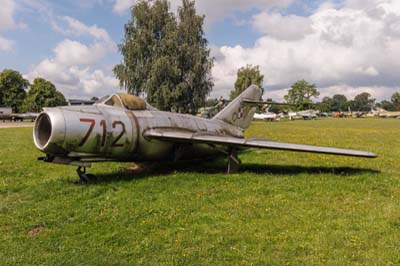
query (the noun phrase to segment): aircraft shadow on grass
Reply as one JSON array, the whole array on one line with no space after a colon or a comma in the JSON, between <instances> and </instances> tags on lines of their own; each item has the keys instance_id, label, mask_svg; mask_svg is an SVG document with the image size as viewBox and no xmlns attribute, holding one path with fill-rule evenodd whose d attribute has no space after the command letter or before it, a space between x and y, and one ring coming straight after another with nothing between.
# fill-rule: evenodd
<instances>
[{"instance_id":1,"label":"aircraft shadow on grass","mask_svg":"<svg viewBox=\"0 0 400 266\"><path fill-rule=\"evenodd\" d=\"M157 163L142 164L133 169L127 168L116 172L108 173L101 173L97 174L97 183L128 181L148 178L169 175L175 173L211 174L222 174L226 173L226 166L225 162L219 161L218 163L202 162ZM290 175L311 174L315 175L322 174L328 174L342 176L351 176L361 174L377 174L381 172L377 170L365 168L343 167L304 166L290 165L266 165L250 163L245 163L241 165L239 173L250 173L256 175Z\"/></svg>"}]
</instances>

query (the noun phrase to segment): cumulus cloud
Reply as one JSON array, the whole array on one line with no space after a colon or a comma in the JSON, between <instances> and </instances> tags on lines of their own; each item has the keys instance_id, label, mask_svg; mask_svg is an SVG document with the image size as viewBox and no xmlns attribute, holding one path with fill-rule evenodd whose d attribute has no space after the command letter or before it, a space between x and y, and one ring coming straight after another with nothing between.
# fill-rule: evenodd
<instances>
[{"instance_id":1,"label":"cumulus cloud","mask_svg":"<svg viewBox=\"0 0 400 266\"><path fill-rule=\"evenodd\" d=\"M0 32L4 32L6 31L13 30L26 27L24 24L15 22L14 17L15 12L17 6L14 0L2 0L1 2L0 15Z\"/></svg>"},{"instance_id":2,"label":"cumulus cloud","mask_svg":"<svg viewBox=\"0 0 400 266\"><path fill-rule=\"evenodd\" d=\"M62 41L54 48L55 60L56 61L66 66L79 65L91 65L96 63L110 53L116 52L116 45L109 35L107 31L94 25L90 26L84 24L76 19L69 17L63 17L58 20L62 22L66 25L60 24L53 20L53 28L57 31L68 36L80 37L81 36L94 38L94 42L90 45L86 45L78 41L69 39L65 39Z\"/></svg>"},{"instance_id":3,"label":"cumulus cloud","mask_svg":"<svg viewBox=\"0 0 400 266\"><path fill-rule=\"evenodd\" d=\"M0 15L0 33L27 27L26 26L26 25L21 23L17 23L14 19L14 17L16 10L16 4L14 0L2 0L1 2ZM0 35L0 52L3 51L11 51L14 47L15 41L11 40L5 38Z\"/></svg>"},{"instance_id":4,"label":"cumulus cloud","mask_svg":"<svg viewBox=\"0 0 400 266\"><path fill-rule=\"evenodd\" d=\"M295 15L282 16L281 14L277 13L263 12L253 17L252 24L255 29L260 32L279 39L284 40L297 40L305 37L304 36L313 32L311 25L311 19L306 17L302 17Z\"/></svg>"},{"instance_id":5,"label":"cumulus cloud","mask_svg":"<svg viewBox=\"0 0 400 266\"><path fill-rule=\"evenodd\" d=\"M241 12L248 11L255 8L262 10L269 9L274 7L279 8L284 8L289 6L295 0L249 0L245 1L241 0L221 0L217 1L209 0L204 0L200 1L196 1L196 5L197 9L200 14L205 14L207 19L206 22L210 24L216 21L221 20L228 16L232 15L239 10ZM175 0L171 2L173 3L172 7L180 5L181 1L179 0Z\"/></svg>"},{"instance_id":6,"label":"cumulus cloud","mask_svg":"<svg viewBox=\"0 0 400 266\"><path fill-rule=\"evenodd\" d=\"M227 95L234 83L237 69L247 64L260 65L261 70L265 77L265 86L271 90L281 90L288 87L297 80L304 79L317 84L321 91L344 90L340 93L350 92L349 88L370 90L375 97L388 97L400 85L400 76L397 71L400 67L400 61L396 60L400 55L400 37L398 30L400 30L400 2L392 0L368 1L361 1L351 0L339 7L331 5L323 5L310 16L305 19L290 15L286 16L263 12L253 18L254 27L263 31L266 35L258 39L253 47L247 48L240 46L225 46L212 49L216 59L213 74L215 78L216 89L213 95ZM296 20L302 21L298 36L292 29ZM367 8L361 8L357 5L366 2ZM340 87L336 84L345 84ZM311 27L311 32L307 25Z\"/></svg>"},{"instance_id":7,"label":"cumulus cloud","mask_svg":"<svg viewBox=\"0 0 400 266\"><path fill-rule=\"evenodd\" d=\"M101 28L97 27L97 25L95 25L89 26L71 17L66 16L59 18L60 21L66 23L66 26L57 24L57 22L53 21L53 26L55 30L66 35L78 36L87 35L88 35L98 40L101 40L108 43L112 41L107 31Z\"/></svg>"},{"instance_id":8,"label":"cumulus cloud","mask_svg":"<svg viewBox=\"0 0 400 266\"><path fill-rule=\"evenodd\" d=\"M13 49L14 45L14 41L6 39L0 36L0 51L11 51Z\"/></svg>"},{"instance_id":9,"label":"cumulus cloud","mask_svg":"<svg viewBox=\"0 0 400 266\"><path fill-rule=\"evenodd\" d=\"M70 37L75 36L91 37L93 40L91 44L85 44L79 41L67 38L57 44L53 50L54 56L43 60L40 63L33 67L26 77L31 80L37 77L42 77L51 81L64 93L68 96L75 95L98 96L112 92L118 87L118 82L114 77L104 74L110 72L99 69L94 69L101 61L105 57L109 54L116 52L116 46L106 30L99 28L95 25L89 26L71 17L63 17L58 20L65 23L63 24L54 23L53 28L62 33Z\"/></svg>"},{"instance_id":10,"label":"cumulus cloud","mask_svg":"<svg viewBox=\"0 0 400 266\"><path fill-rule=\"evenodd\" d=\"M119 14L123 14L124 13L128 10L129 10L132 5L134 4L135 0L115 0L113 8L113 11Z\"/></svg>"},{"instance_id":11,"label":"cumulus cloud","mask_svg":"<svg viewBox=\"0 0 400 266\"><path fill-rule=\"evenodd\" d=\"M249 0L245 1L241 0L220 0L216 1L210 0L200 0L196 2L197 13L206 15L206 23L211 24L216 21L224 19L225 17L233 15L237 11L243 12L256 8L262 10L268 9L274 7L280 8L284 8L288 6L296 0ZM135 2L135 0L114 0L114 4L113 9L115 13L121 14L125 13ZM171 8L174 12L181 4L183 0L170 0Z\"/></svg>"}]
</instances>

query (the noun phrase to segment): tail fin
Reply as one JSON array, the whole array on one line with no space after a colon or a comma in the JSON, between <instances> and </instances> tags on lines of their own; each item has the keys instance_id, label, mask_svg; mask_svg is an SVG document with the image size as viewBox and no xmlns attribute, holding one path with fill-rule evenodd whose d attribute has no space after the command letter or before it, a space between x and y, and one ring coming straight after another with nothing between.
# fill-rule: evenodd
<instances>
[{"instance_id":1,"label":"tail fin","mask_svg":"<svg viewBox=\"0 0 400 266\"><path fill-rule=\"evenodd\" d=\"M262 91L257 85L252 85L244 91L238 96L227 106L211 119L217 120L221 120L232 125L240 127L242 129L246 129L250 124L253 118L254 114L257 108L253 105L244 104L244 100L256 101L260 100L262 95Z\"/></svg>"}]
</instances>

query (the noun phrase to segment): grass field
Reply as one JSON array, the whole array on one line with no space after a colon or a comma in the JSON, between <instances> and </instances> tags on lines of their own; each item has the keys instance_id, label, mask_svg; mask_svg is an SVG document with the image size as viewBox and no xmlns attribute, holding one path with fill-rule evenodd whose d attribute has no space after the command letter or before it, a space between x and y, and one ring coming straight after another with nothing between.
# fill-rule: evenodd
<instances>
[{"instance_id":1,"label":"grass field","mask_svg":"<svg viewBox=\"0 0 400 266\"><path fill-rule=\"evenodd\" d=\"M47 164L35 159L41 155L33 146L30 128L0 129L0 265L307 265L400 265L400 121L387 119L325 119L321 120L267 123L255 122L246 133L250 137L266 137L279 141L368 150L379 154L379 159L367 159L264 150L249 150L240 156L243 163L241 173L233 175L224 175L224 160L187 164L147 164L139 171L128 170L130 164L114 163L95 164L89 172L98 175L99 183L84 186L75 184L77 177L74 167Z\"/></svg>"}]
</instances>

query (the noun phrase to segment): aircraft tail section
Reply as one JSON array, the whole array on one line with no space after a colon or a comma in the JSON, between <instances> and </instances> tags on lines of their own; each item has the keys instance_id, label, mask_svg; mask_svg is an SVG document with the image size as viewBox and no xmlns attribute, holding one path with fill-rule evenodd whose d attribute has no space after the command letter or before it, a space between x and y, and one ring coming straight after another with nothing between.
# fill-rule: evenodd
<instances>
[{"instance_id":1,"label":"aircraft tail section","mask_svg":"<svg viewBox=\"0 0 400 266\"><path fill-rule=\"evenodd\" d=\"M246 105L245 101L260 101L262 95L262 91L257 85L252 85L244 91L238 96L227 106L223 109L216 115L211 119L217 120L221 120L225 122L233 125L239 127L244 130L249 126L252 120L256 110L256 106L247 104Z\"/></svg>"}]
</instances>

